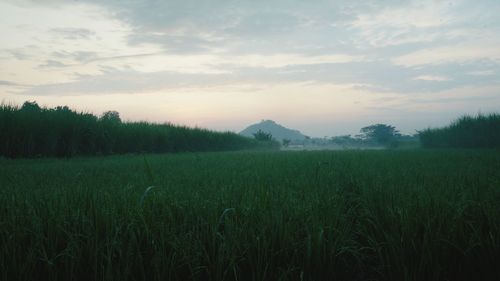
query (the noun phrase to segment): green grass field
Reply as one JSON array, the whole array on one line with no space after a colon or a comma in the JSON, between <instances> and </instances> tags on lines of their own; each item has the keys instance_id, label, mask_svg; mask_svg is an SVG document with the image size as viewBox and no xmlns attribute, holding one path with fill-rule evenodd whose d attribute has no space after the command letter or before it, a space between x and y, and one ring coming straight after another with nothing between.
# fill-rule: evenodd
<instances>
[{"instance_id":1,"label":"green grass field","mask_svg":"<svg viewBox=\"0 0 500 281\"><path fill-rule=\"evenodd\" d=\"M156 155L131 155L94 158L14 160L0 159L0 280L500 280L500 150L389 150L382 151L288 152L247 152Z\"/></svg>"}]
</instances>

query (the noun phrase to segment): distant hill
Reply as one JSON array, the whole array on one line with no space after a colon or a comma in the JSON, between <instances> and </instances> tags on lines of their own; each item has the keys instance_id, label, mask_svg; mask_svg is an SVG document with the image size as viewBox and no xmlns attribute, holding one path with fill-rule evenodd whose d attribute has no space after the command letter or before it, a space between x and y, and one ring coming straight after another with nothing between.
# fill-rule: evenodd
<instances>
[{"instance_id":1,"label":"distant hill","mask_svg":"<svg viewBox=\"0 0 500 281\"><path fill-rule=\"evenodd\" d=\"M260 130L266 133L270 133L273 137L275 139L280 142L284 139L288 139L293 142L302 141L307 137L300 132L301 131L289 129L271 120L264 120L259 123L251 125L238 134L249 137L253 137L253 134Z\"/></svg>"}]
</instances>

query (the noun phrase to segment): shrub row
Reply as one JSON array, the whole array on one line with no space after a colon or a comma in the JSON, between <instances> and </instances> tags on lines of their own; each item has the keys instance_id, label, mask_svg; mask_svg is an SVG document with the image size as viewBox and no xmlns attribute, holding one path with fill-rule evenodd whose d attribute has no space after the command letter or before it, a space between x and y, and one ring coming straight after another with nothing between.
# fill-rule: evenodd
<instances>
[{"instance_id":1,"label":"shrub row","mask_svg":"<svg viewBox=\"0 0 500 281\"><path fill-rule=\"evenodd\" d=\"M99 155L144 152L148 153L214 151L252 149L259 148L274 148L278 145L273 142L261 142L229 132L216 132L204 129L181 126L170 124L157 124L145 122L122 122L117 112L111 111L104 113L101 118L89 113L77 112L66 107L46 108L41 108L34 102L25 102L21 107L3 104L0 107L0 156L12 158L25 157L69 157L79 155Z\"/></svg>"},{"instance_id":2,"label":"shrub row","mask_svg":"<svg viewBox=\"0 0 500 281\"><path fill-rule=\"evenodd\" d=\"M484 115L480 114L476 116L464 116L455 121L450 125L443 128L427 129L419 132L419 135L422 146L428 148L441 148L445 147L460 148L496 148L500 147L500 114L494 114Z\"/></svg>"}]
</instances>

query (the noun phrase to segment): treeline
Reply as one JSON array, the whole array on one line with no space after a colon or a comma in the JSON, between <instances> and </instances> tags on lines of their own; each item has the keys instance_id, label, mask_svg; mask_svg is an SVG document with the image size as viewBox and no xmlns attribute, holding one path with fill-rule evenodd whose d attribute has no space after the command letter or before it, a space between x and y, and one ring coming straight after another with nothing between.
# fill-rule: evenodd
<instances>
[{"instance_id":1,"label":"treeline","mask_svg":"<svg viewBox=\"0 0 500 281\"><path fill-rule=\"evenodd\" d=\"M263 142L241 136L231 132L216 132L204 129L186 127L169 124L157 124L145 122L122 122L117 111L109 111L98 117L90 113L78 112L70 109L66 106L53 108L42 108L35 102L25 102L21 107L4 104L0 105L0 156L12 158L25 157L68 157L80 155L100 155L144 152L148 153L218 151L263 148L276 148L277 144L273 142Z\"/></svg>"},{"instance_id":2,"label":"treeline","mask_svg":"<svg viewBox=\"0 0 500 281\"><path fill-rule=\"evenodd\" d=\"M360 129L360 134L355 136L347 135L333 137L327 141L330 143L347 147L355 147L360 148L367 147L367 148L376 146L389 148L408 147L414 147L418 146L418 137L415 135L407 135L401 134L399 130L397 130L395 126L384 124L375 124L373 125L367 126Z\"/></svg>"},{"instance_id":3,"label":"treeline","mask_svg":"<svg viewBox=\"0 0 500 281\"><path fill-rule=\"evenodd\" d=\"M443 128L427 129L419 132L420 141L422 146L428 148L442 148L446 147L457 148L500 148L500 114L494 114L484 115L480 114L476 116L463 116L448 126Z\"/></svg>"}]
</instances>

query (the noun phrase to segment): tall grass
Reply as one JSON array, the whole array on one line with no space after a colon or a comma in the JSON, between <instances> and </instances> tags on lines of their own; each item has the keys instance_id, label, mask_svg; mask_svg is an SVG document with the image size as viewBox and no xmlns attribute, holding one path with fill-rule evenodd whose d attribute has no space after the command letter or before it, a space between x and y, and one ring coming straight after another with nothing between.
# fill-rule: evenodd
<instances>
[{"instance_id":1,"label":"tall grass","mask_svg":"<svg viewBox=\"0 0 500 281\"><path fill-rule=\"evenodd\" d=\"M476 116L464 116L455 121L450 125L443 128L431 129L427 129L420 132L419 135L422 146L428 148L442 148L446 147L463 148L500 148L500 114L494 114L484 115L480 114Z\"/></svg>"},{"instance_id":2,"label":"tall grass","mask_svg":"<svg viewBox=\"0 0 500 281\"><path fill-rule=\"evenodd\" d=\"M0 156L15 158L20 157L69 157L79 155L90 155L143 152L220 151L259 148L277 148L276 142L260 142L229 132L217 132L196 128L191 128L169 124L156 124L144 122L122 122L118 119L100 118L91 114L73 111L67 107L41 108L35 103L27 102L21 107L5 104L0 105Z\"/></svg>"},{"instance_id":3,"label":"tall grass","mask_svg":"<svg viewBox=\"0 0 500 281\"><path fill-rule=\"evenodd\" d=\"M500 151L464 150L366 151L255 153L245 152L147 155L155 186L144 198L145 188L151 184L151 177L144 167L144 158L134 155L74 159L0 160L0 280L275 280L500 280L500 188Z\"/></svg>"}]
</instances>

